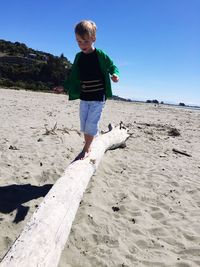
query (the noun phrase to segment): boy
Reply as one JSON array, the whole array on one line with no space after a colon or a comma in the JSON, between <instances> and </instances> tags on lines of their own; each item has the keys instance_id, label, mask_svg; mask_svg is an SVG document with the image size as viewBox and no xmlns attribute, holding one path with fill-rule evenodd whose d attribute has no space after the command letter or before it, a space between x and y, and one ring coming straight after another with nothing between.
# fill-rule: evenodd
<instances>
[{"instance_id":1,"label":"boy","mask_svg":"<svg viewBox=\"0 0 200 267\"><path fill-rule=\"evenodd\" d=\"M110 75L113 82L118 82L119 78L119 72L117 67L113 63L111 59L101 50L95 48L94 43L96 40L96 26L94 22L87 20L83 20L75 26L75 34L78 45L82 52L77 53L73 64L69 78L64 84L64 88L57 88L56 92L68 91L70 100L80 99L80 122L81 130L84 134L85 143L82 151L76 159L83 159L88 156L92 142L95 137L98 133L98 125L106 98L113 96L112 93L110 79Z\"/></svg>"}]
</instances>

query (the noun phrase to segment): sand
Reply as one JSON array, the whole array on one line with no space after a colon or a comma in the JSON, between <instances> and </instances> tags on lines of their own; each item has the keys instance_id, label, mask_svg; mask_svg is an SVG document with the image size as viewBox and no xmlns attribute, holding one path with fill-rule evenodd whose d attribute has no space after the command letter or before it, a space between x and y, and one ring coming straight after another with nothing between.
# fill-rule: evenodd
<instances>
[{"instance_id":1,"label":"sand","mask_svg":"<svg viewBox=\"0 0 200 267\"><path fill-rule=\"evenodd\" d=\"M125 148L106 152L95 175L92 177L81 203L72 227L70 235L61 257L59 267L95 267L174 266L184 267L195 266L200 266L200 117L200 111L164 105L160 105L114 101L109 100L106 104L100 125L100 130L107 130L107 126L110 122L116 125L121 121L128 126L131 136L128 140ZM80 151L83 145L83 139L79 131L79 122L78 111L79 101L69 101L65 95L60 95L19 90L0 89L0 243L0 259L4 255L10 246L17 237L47 192L63 173L65 169Z\"/></svg>"}]
</instances>

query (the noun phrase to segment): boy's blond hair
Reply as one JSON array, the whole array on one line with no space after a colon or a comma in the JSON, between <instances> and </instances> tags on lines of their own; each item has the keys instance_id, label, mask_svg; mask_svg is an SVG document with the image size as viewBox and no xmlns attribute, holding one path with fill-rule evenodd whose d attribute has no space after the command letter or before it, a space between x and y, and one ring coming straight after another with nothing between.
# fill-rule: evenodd
<instances>
[{"instance_id":1,"label":"boy's blond hair","mask_svg":"<svg viewBox=\"0 0 200 267\"><path fill-rule=\"evenodd\" d=\"M96 25L93 21L89 20L83 20L79 22L75 27L75 34L79 35L80 37L84 39L86 37L96 37L96 29L97 29Z\"/></svg>"}]
</instances>

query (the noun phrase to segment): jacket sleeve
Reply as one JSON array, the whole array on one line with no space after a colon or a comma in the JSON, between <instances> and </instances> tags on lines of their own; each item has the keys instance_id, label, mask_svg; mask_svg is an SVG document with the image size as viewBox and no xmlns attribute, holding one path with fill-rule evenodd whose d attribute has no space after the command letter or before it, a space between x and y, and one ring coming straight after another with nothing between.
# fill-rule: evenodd
<instances>
[{"instance_id":1,"label":"jacket sleeve","mask_svg":"<svg viewBox=\"0 0 200 267\"><path fill-rule=\"evenodd\" d=\"M119 76L119 70L115 64L113 62L109 56L105 54L105 58L106 64L107 69L110 74L110 75L117 74L115 75Z\"/></svg>"},{"instance_id":2,"label":"jacket sleeve","mask_svg":"<svg viewBox=\"0 0 200 267\"><path fill-rule=\"evenodd\" d=\"M71 69L69 73L69 76L65 79L63 83L64 90L67 94L68 90L69 92L71 80L73 79L74 72L76 67L77 67L78 54L77 54L72 65Z\"/></svg>"}]
</instances>

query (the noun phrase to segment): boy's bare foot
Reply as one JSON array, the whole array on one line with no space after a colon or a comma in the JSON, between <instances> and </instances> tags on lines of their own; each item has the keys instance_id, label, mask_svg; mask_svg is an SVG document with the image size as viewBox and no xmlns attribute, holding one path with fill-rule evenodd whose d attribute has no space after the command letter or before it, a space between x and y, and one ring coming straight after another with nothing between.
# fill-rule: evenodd
<instances>
[{"instance_id":1,"label":"boy's bare foot","mask_svg":"<svg viewBox=\"0 0 200 267\"><path fill-rule=\"evenodd\" d=\"M81 151L75 159L74 161L79 160L83 160L88 157L90 152L91 152L91 144L94 138L95 137L87 134L84 134L85 144L82 151Z\"/></svg>"},{"instance_id":2,"label":"boy's bare foot","mask_svg":"<svg viewBox=\"0 0 200 267\"><path fill-rule=\"evenodd\" d=\"M88 157L90 152L90 150L88 151L82 150L75 159L76 160L82 160Z\"/></svg>"}]
</instances>

